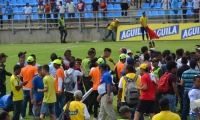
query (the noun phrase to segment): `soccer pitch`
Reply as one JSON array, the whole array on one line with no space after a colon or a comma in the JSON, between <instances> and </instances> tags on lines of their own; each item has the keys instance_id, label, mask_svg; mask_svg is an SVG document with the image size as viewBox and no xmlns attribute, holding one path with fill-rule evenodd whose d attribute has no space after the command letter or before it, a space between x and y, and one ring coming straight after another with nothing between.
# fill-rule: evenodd
<instances>
[{"instance_id":1,"label":"soccer pitch","mask_svg":"<svg viewBox=\"0 0 200 120\"><path fill-rule=\"evenodd\" d=\"M103 52L104 48L109 47L107 48L111 48L112 52L110 57L117 63L118 59L119 53L118 55L119 48L124 47L128 49L132 49L133 55L137 55L136 51L140 51L141 46L148 46L148 42L84 42L82 43L70 43L66 44L54 43L50 43L30 44L0 44L0 52L4 52L8 56L6 64L6 70L10 72L13 72L13 67L18 61L18 56L17 56L20 51L24 52L25 51L27 52L26 57L27 57L32 53L36 55L37 61L40 65L48 64L50 61L50 54L52 53L56 53L59 57L63 57L64 53L65 50L70 49L72 52L72 56L74 56L77 58L85 58L87 55L87 51L92 47L96 49L96 57L99 57ZM193 51L196 49L194 48L196 44L199 44L199 41L157 41L155 42L156 46L156 50L161 51L165 50L167 49L172 51L170 52L175 52L177 48L182 48L186 51ZM10 77L7 77L7 93L10 93L11 89L10 83L9 81ZM34 119L30 116L26 116L25 119L30 120ZM107 60L107 63L111 66L112 70L114 65ZM116 96L113 104L115 109L116 111ZM12 113L10 112L11 117L12 117ZM93 120L93 117L91 117L91 120ZM117 113L116 114L118 117Z\"/></svg>"}]
</instances>

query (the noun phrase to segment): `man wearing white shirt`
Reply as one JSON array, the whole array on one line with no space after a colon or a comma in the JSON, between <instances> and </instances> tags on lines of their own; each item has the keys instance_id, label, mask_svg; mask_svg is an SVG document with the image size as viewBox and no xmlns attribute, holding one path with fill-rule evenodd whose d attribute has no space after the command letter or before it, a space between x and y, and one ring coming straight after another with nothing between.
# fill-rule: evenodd
<instances>
[{"instance_id":1,"label":"man wearing white shirt","mask_svg":"<svg viewBox=\"0 0 200 120\"><path fill-rule=\"evenodd\" d=\"M71 20L68 22L72 23L70 22L75 22L75 18L74 20L75 16L75 11L76 13L75 4L70 0L69 1L66 5L66 8L68 12L68 18ZM68 25L71 26L71 24ZM74 25L75 27L75 24Z\"/></svg>"},{"instance_id":2,"label":"man wearing white shirt","mask_svg":"<svg viewBox=\"0 0 200 120\"><path fill-rule=\"evenodd\" d=\"M65 5L62 4L62 1L60 1L59 6L59 12L60 14L64 14L65 13L65 9L66 9Z\"/></svg>"},{"instance_id":3,"label":"man wearing white shirt","mask_svg":"<svg viewBox=\"0 0 200 120\"><path fill-rule=\"evenodd\" d=\"M163 8L165 11L165 15L167 15L168 21L169 24L170 22L170 14L171 4L170 0L162 0L161 5L161 9L163 4Z\"/></svg>"},{"instance_id":4,"label":"man wearing white shirt","mask_svg":"<svg viewBox=\"0 0 200 120\"><path fill-rule=\"evenodd\" d=\"M64 74L67 75L68 73L68 75L72 74L72 80L74 81L75 85L74 89L71 91L66 91L65 89L65 98L66 102L65 100L66 104L69 100L70 101L74 100L73 96L76 91L78 90L77 85L77 81L78 83L77 79L78 75L79 77L83 76L83 72L81 69L82 72L81 72L77 70L75 70L75 62L73 61L69 63L70 68L67 70L65 70Z\"/></svg>"},{"instance_id":5,"label":"man wearing white shirt","mask_svg":"<svg viewBox=\"0 0 200 120\"><path fill-rule=\"evenodd\" d=\"M199 19L198 15L199 13L199 6L200 0L193 0L192 2L192 6L194 10L194 15L195 21L193 22L199 22L198 18Z\"/></svg>"},{"instance_id":6,"label":"man wearing white shirt","mask_svg":"<svg viewBox=\"0 0 200 120\"><path fill-rule=\"evenodd\" d=\"M3 21L2 8L3 8L1 2L0 4L0 24L2 29L3 27Z\"/></svg>"},{"instance_id":7,"label":"man wearing white shirt","mask_svg":"<svg viewBox=\"0 0 200 120\"><path fill-rule=\"evenodd\" d=\"M26 5L23 10L24 14L25 12L26 17L25 26L24 26L26 29L27 25L26 27L27 21L28 17L29 18L32 25L32 27L34 27L32 23L31 16L31 15L33 11L32 7L28 4L30 3L26 3Z\"/></svg>"},{"instance_id":8,"label":"man wearing white shirt","mask_svg":"<svg viewBox=\"0 0 200 120\"><path fill-rule=\"evenodd\" d=\"M191 109L189 114L190 118L190 120L199 120L200 118L200 108L197 107L199 106L195 103L195 101L200 99L200 76L198 75L197 74L194 78L194 85L190 90L188 94L190 101ZM193 106L192 103L195 105L197 105L197 106Z\"/></svg>"}]
</instances>

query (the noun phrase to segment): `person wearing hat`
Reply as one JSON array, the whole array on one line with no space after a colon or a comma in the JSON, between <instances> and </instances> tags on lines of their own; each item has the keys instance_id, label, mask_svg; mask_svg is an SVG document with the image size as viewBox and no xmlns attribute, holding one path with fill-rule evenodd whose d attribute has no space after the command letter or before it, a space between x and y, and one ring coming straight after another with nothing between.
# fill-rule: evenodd
<instances>
[{"instance_id":1,"label":"person wearing hat","mask_svg":"<svg viewBox=\"0 0 200 120\"><path fill-rule=\"evenodd\" d=\"M99 58L96 63L97 65L89 74L90 77L93 78L93 88L92 86L93 90L93 96L92 101L94 105L94 120L97 120L98 116L98 109L99 103L96 98L97 98L99 94L98 93L98 86L100 82L101 77L102 75L99 69L99 66L97 66L101 64L106 62L104 60L103 58ZM90 105L88 109L90 112L92 109L92 108ZM91 104L91 99L90 102Z\"/></svg>"},{"instance_id":2,"label":"person wearing hat","mask_svg":"<svg viewBox=\"0 0 200 120\"><path fill-rule=\"evenodd\" d=\"M114 66L114 69L116 73L116 78L119 83L119 81L121 76L120 76L122 72L125 68L124 62L125 64L126 60L126 54L123 53L119 55L119 57L120 61Z\"/></svg>"},{"instance_id":3,"label":"person wearing hat","mask_svg":"<svg viewBox=\"0 0 200 120\"><path fill-rule=\"evenodd\" d=\"M64 111L68 110L67 109L68 104L69 104L69 108L68 108L70 120L88 120L90 119L90 115L85 104L81 102L83 95L81 91L80 90L76 90L73 95L73 96L75 100L70 102L71 103L67 103L63 108Z\"/></svg>"},{"instance_id":4,"label":"person wearing hat","mask_svg":"<svg viewBox=\"0 0 200 120\"><path fill-rule=\"evenodd\" d=\"M157 114L154 116L153 116L152 120L183 120L181 119L180 119L179 115L175 113L173 113L170 111L169 100L170 99L164 98L163 98L159 100L159 107L161 111L161 112Z\"/></svg>"},{"instance_id":5,"label":"person wearing hat","mask_svg":"<svg viewBox=\"0 0 200 120\"><path fill-rule=\"evenodd\" d=\"M141 17L140 18L141 27L142 37L143 42L144 40L144 31L146 33L146 37L147 41L149 38L147 28L147 21L146 14L147 13L143 12Z\"/></svg>"},{"instance_id":6,"label":"person wearing hat","mask_svg":"<svg viewBox=\"0 0 200 120\"><path fill-rule=\"evenodd\" d=\"M127 55L130 57L134 56L133 55L132 51L129 49L127 51Z\"/></svg>"},{"instance_id":7,"label":"person wearing hat","mask_svg":"<svg viewBox=\"0 0 200 120\"><path fill-rule=\"evenodd\" d=\"M190 69L183 72L182 75L180 84L184 87L183 100L182 99L183 105L181 117L181 119L186 120L184 117L187 117L189 112L189 103L190 103L188 95L189 90L192 88L193 84L194 80L193 82L195 75L196 75L200 74L200 72L195 70L196 64L197 66L197 61L195 59L191 59L189 63L190 63Z\"/></svg>"},{"instance_id":8,"label":"person wearing hat","mask_svg":"<svg viewBox=\"0 0 200 120\"><path fill-rule=\"evenodd\" d=\"M112 91L113 91L112 88L113 82L112 84L112 79L111 75L108 71L107 68L107 64L105 63L101 63L100 65L99 63L99 68L102 75L100 83L98 87L98 91L99 95L97 98L97 101L100 101L101 105L100 103L100 111L98 116L98 120L105 120L108 115L108 120L116 120L116 117L113 106L112 105L114 97L114 95Z\"/></svg>"},{"instance_id":9,"label":"person wearing hat","mask_svg":"<svg viewBox=\"0 0 200 120\"><path fill-rule=\"evenodd\" d=\"M67 103L69 101L73 101L74 99L73 94L74 96L75 91L77 91L78 90L77 85L77 81L78 83L77 79L78 75L80 77L82 77L84 72L83 71L81 68L81 73L79 70L75 70L76 64L75 66L75 61L71 61L69 64L69 69L64 71L65 76L66 75L68 75L72 74L72 80L74 81L75 85L74 89L71 91L66 91L65 89L65 103Z\"/></svg>"},{"instance_id":10,"label":"person wearing hat","mask_svg":"<svg viewBox=\"0 0 200 120\"><path fill-rule=\"evenodd\" d=\"M32 56L34 59L34 66L38 68L38 67L41 65L36 62L36 55L34 54L29 55Z\"/></svg>"},{"instance_id":11,"label":"person wearing hat","mask_svg":"<svg viewBox=\"0 0 200 120\"><path fill-rule=\"evenodd\" d=\"M55 104L55 112L56 118L60 118L59 117L62 112L62 108L64 105L64 92L62 87L64 79L65 78L64 71L60 66L62 65L62 61L60 59L56 59L53 61L54 67L56 70L55 79L54 83L55 81L55 86L56 98L57 100Z\"/></svg>"},{"instance_id":12,"label":"person wearing hat","mask_svg":"<svg viewBox=\"0 0 200 120\"><path fill-rule=\"evenodd\" d=\"M6 71L5 67L7 67L3 64L5 63L8 56L3 53L0 53L0 98L5 95L6 95L6 75L9 76L13 75L11 73Z\"/></svg>"},{"instance_id":13,"label":"person wearing hat","mask_svg":"<svg viewBox=\"0 0 200 120\"><path fill-rule=\"evenodd\" d=\"M120 107L119 111L121 118L117 120L130 120L132 115L132 113L131 112L135 110L133 109L132 109L127 106L124 106Z\"/></svg>"},{"instance_id":14,"label":"person wearing hat","mask_svg":"<svg viewBox=\"0 0 200 120\"><path fill-rule=\"evenodd\" d=\"M115 21L114 21L107 25L109 26L107 28L109 32L108 33L103 39L104 43L105 42L105 38L106 40L111 34L112 36L112 41L115 41L114 34L113 30L117 28L119 26L118 23L120 22L118 18L116 18Z\"/></svg>"},{"instance_id":15,"label":"person wearing hat","mask_svg":"<svg viewBox=\"0 0 200 120\"><path fill-rule=\"evenodd\" d=\"M156 84L152 81L151 80L150 76L148 72L149 68L148 70L148 65L145 63L144 63L140 65L141 82L141 86L137 86L137 89L140 90L141 90L141 94L139 100L141 101L138 103L138 107L137 105L134 117L134 120L139 120L140 115L144 114L145 113L150 114L148 115L152 118L153 117L155 112L154 113L155 99L156 90L155 87L156 89Z\"/></svg>"},{"instance_id":16,"label":"person wearing hat","mask_svg":"<svg viewBox=\"0 0 200 120\"><path fill-rule=\"evenodd\" d=\"M17 64L21 66L22 68L28 65L27 61L26 60L26 52L19 52L18 55L19 60Z\"/></svg>"},{"instance_id":17,"label":"person wearing hat","mask_svg":"<svg viewBox=\"0 0 200 120\"><path fill-rule=\"evenodd\" d=\"M30 55L27 59L27 61L28 65L23 68L22 69L20 75L21 82L22 81L28 81L28 83L24 86L23 87L24 99L22 104L21 117L22 118L24 118L26 115L26 110L27 104L30 100L31 102L30 97L30 91L33 78L38 74L38 70L34 65L34 58L31 56ZM33 115L32 110L32 106L33 108L32 103L30 107L29 105L29 115Z\"/></svg>"},{"instance_id":18,"label":"person wearing hat","mask_svg":"<svg viewBox=\"0 0 200 120\"><path fill-rule=\"evenodd\" d=\"M134 69L133 65L129 64L126 67L125 71L125 75L120 78L120 81L118 87L119 87L118 94L118 98L117 103L118 101L118 106L127 106L131 108L134 108L138 105L136 104L127 104L125 97L125 91L127 83L127 82L125 81L129 79L134 81L137 86L141 86L141 82L139 81L141 81L139 76L135 74L135 67ZM131 112L133 116L131 116L132 120L134 117L134 111L131 111ZM143 118L142 114L141 116L141 120ZM135 78L135 82L134 80ZM139 100L139 97L138 98Z\"/></svg>"}]
</instances>

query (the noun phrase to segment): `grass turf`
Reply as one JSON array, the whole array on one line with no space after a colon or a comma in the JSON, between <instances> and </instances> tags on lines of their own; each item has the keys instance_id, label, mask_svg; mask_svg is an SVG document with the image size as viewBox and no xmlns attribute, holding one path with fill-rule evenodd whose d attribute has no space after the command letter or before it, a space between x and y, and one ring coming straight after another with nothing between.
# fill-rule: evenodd
<instances>
[{"instance_id":1,"label":"grass turf","mask_svg":"<svg viewBox=\"0 0 200 120\"><path fill-rule=\"evenodd\" d=\"M55 52L58 56L63 57L64 51L69 48L72 52L72 56L74 56L77 58L84 58L87 56L87 52L89 48L93 47L95 48L97 52L96 56L100 56L103 52L104 48L108 47L112 49L112 53L111 56L116 63L118 60L118 51L120 47L124 47L128 49L131 49L134 55L136 54L136 51L140 51L141 46L148 46L148 42L94 42L86 43L88 42L84 42L82 43L71 43L67 44L51 43L31 44L0 44L0 52L3 52L10 57L7 58L6 66L6 70L10 72L14 71L13 70L13 66L18 62L18 58L17 54L21 51L25 51L27 52L26 57L31 54L33 53L36 55L37 59L37 63L41 64L39 65L48 64L50 61L50 54ZM193 51L194 51L194 46L200 42L198 41L156 41L156 48L157 50L162 52L164 50L168 49L174 52L179 48L183 48L184 50ZM10 83L9 81L9 77L7 77L7 93L10 93L11 89ZM32 117L26 115L25 119L30 120L32 120ZM116 111L116 98L117 100L116 96L113 104L115 109ZM112 69L114 65L108 62L111 66ZM10 114L12 118L12 113L10 113ZM93 116L91 119L92 120ZM144 118L147 119L149 118Z\"/></svg>"}]
</instances>

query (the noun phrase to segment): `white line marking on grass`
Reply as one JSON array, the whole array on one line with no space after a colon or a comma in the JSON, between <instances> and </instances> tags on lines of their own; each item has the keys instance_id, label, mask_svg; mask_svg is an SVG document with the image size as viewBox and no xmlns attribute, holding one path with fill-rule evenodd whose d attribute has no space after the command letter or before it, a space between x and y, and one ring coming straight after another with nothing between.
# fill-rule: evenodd
<instances>
[{"instance_id":1,"label":"white line marking on grass","mask_svg":"<svg viewBox=\"0 0 200 120\"><path fill-rule=\"evenodd\" d=\"M33 54L37 54L50 52L57 51L65 49L73 48L83 46L85 45L81 45L79 46L72 46L58 49L51 50L47 51L36 52ZM17 55L12 55L14 56L9 56L9 58L12 57L17 57Z\"/></svg>"}]
</instances>

